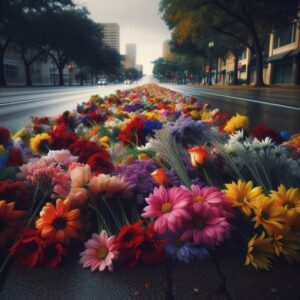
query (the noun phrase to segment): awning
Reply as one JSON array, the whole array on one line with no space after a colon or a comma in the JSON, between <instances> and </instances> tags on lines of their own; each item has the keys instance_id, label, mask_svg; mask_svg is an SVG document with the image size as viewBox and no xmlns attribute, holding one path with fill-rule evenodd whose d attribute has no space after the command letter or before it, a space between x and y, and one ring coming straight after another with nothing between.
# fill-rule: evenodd
<instances>
[{"instance_id":1,"label":"awning","mask_svg":"<svg viewBox=\"0 0 300 300\"><path fill-rule=\"evenodd\" d=\"M300 47L299 47L295 49L290 52L289 55L291 57L296 56L300 54Z\"/></svg>"},{"instance_id":2,"label":"awning","mask_svg":"<svg viewBox=\"0 0 300 300\"><path fill-rule=\"evenodd\" d=\"M285 52L277 55L274 55L268 58L268 62L278 62L287 58L287 55L288 57L290 53L294 51L287 51L289 52Z\"/></svg>"}]
</instances>

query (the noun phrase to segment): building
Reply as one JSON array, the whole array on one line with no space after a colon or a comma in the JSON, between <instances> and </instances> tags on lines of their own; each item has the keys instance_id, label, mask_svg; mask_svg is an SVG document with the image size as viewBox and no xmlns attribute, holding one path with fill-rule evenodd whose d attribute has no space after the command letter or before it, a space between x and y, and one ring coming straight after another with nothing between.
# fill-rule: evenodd
<instances>
[{"instance_id":1,"label":"building","mask_svg":"<svg viewBox=\"0 0 300 300\"><path fill-rule=\"evenodd\" d=\"M296 21L280 31L274 32L270 34L269 39L264 45L263 54L263 78L265 84L292 85L300 85L300 23ZM256 57L251 53L250 49L246 48L238 59L238 78L240 83L254 83L256 76L256 64L255 66ZM230 53L224 58L218 58L218 82L222 84L230 84L232 79L232 75L234 67L234 56Z\"/></svg>"},{"instance_id":2,"label":"building","mask_svg":"<svg viewBox=\"0 0 300 300\"><path fill-rule=\"evenodd\" d=\"M126 44L126 58L125 62L127 62L127 68L130 67L135 68L136 66L136 44Z\"/></svg>"},{"instance_id":3,"label":"building","mask_svg":"<svg viewBox=\"0 0 300 300\"><path fill-rule=\"evenodd\" d=\"M115 23L101 23L100 25L102 26L103 34L103 40L105 44L114 49L118 51L119 54L120 52L120 29L119 24Z\"/></svg>"},{"instance_id":4,"label":"building","mask_svg":"<svg viewBox=\"0 0 300 300\"><path fill-rule=\"evenodd\" d=\"M171 49L170 40L167 40L163 42L163 48L162 55L163 59L167 59L171 54Z\"/></svg>"}]
</instances>

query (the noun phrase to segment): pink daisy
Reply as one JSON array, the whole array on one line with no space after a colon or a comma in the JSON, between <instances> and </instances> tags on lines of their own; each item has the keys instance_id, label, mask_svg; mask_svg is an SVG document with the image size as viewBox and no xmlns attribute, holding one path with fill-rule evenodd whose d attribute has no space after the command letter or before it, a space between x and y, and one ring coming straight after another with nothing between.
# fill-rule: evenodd
<instances>
[{"instance_id":1,"label":"pink daisy","mask_svg":"<svg viewBox=\"0 0 300 300\"><path fill-rule=\"evenodd\" d=\"M225 238L229 237L231 228L225 217L223 217L220 208L211 206L207 203L203 203L202 205L196 206L193 212L193 215L191 220L187 222L185 232L181 235L182 240L188 240L192 237L194 244L198 245L202 245L211 248L220 244Z\"/></svg>"},{"instance_id":2,"label":"pink daisy","mask_svg":"<svg viewBox=\"0 0 300 300\"><path fill-rule=\"evenodd\" d=\"M148 218L157 218L154 222L154 227L155 231L163 235L168 229L173 232L176 232L178 228L182 227L182 221L190 219L190 215L188 211L188 207L190 206L191 199L191 195L189 191L185 189L178 187L174 187L167 190L163 185L158 188L154 188L153 194L150 194L149 198L146 199L148 206L144 208L144 212L141 217Z\"/></svg>"},{"instance_id":3,"label":"pink daisy","mask_svg":"<svg viewBox=\"0 0 300 300\"><path fill-rule=\"evenodd\" d=\"M102 230L100 234L92 234L92 238L85 243L86 250L80 253L81 259L80 257L80 262L83 266L85 268L91 267L92 272L96 270L102 271L106 269L106 267L111 271L113 271L113 262L118 256L118 252L115 248L115 236L108 237L107 231Z\"/></svg>"},{"instance_id":4,"label":"pink daisy","mask_svg":"<svg viewBox=\"0 0 300 300\"><path fill-rule=\"evenodd\" d=\"M234 215L232 208L225 197L227 196L216 187L211 186L207 186L202 188L198 185L192 185L191 188L191 195L192 193L191 202L192 208L194 211L196 207L200 206L204 203L208 203L210 206L219 208L222 215L223 216L227 218L232 218ZM188 190L186 187L181 187L186 189Z\"/></svg>"}]
</instances>

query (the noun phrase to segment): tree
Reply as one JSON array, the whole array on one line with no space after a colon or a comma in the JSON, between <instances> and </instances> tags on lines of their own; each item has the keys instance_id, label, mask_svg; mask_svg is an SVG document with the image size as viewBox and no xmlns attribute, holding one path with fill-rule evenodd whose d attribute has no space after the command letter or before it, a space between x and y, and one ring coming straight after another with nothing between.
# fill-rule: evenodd
<instances>
[{"instance_id":1,"label":"tree","mask_svg":"<svg viewBox=\"0 0 300 300\"><path fill-rule=\"evenodd\" d=\"M71 61L82 60L82 56L85 56L89 47L93 47L95 45L94 41L97 40L97 45L100 46L102 42L102 32L100 27L88 17L89 14L86 8L76 9L72 9L55 12L46 12L44 16L43 30L44 34L44 42L48 49L47 53L49 54L57 67L59 75L59 85L64 85L63 71L67 63Z\"/></svg>"},{"instance_id":2,"label":"tree","mask_svg":"<svg viewBox=\"0 0 300 300\"><path fill-rule=\"evenodd\" d=\"M51 10L52 11L56 11L70 7L74 6L73 0L41 0L37 1L31 0L1 0L0 3L0 86L6 86L5 72L4 63L4 56L7 49L14 41L17 34L21 32L22 27L22 23L25 15L33 13L37 14L43 12ZM30 36L30 32L22 31L25 38Z\"/></svg>"},{"instance_id":3,"label":"tree","mask_svg":"<svg viewBox=\"0 0 300 300\"><path fill-rule=\"evenodd\" d=\"M263 86L263 46L272 31L286 25L295 19L298 3L294 0L288 0L284 1L274 0L183 0L162 0L160 4L160 9L163 14L163 18L172 30L173 28L179 36L185 36L185 32L190 32L190 26L193 27L194 23L200 25L201 31L198 31L198 35L205 36L213 30L217 33L231 38L249 48L256 57L256 73L257 73L255 85L259 86ZM195 33L193 30L192 38Z\"/></svg>"}]
</instances>

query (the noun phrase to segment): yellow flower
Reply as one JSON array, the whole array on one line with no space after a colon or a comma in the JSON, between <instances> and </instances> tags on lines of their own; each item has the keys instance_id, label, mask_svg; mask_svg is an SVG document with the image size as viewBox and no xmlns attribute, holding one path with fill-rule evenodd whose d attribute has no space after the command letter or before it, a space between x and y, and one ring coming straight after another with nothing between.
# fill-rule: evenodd
<instances>
[{"instance_id":1,"label":"yellow flower","mask_svg":"<svg viewBox=\"0 0 300 300\"><path fill-rule=\"evenodd\" d=\"M255 216L252 220L256 222L255 224L255 228L257 228L261 224L269 235L271 234L280 232L284 227L285 219L286 214L283 208L275 201L267 197L262 197L257 203L257 205L255 211Z\"/></svg>"},{"instance_id":2,"label":"yellow flower","mask_svg":"<svg viewBox=\"0 0 300 300\"><path fill-rule=\"evenodd\" d=\"M156 112L157 111L151 112L150 111L145 113L145 118L148 119L152 119L161 120L161 118L162 118L160 113Z\"/></svg>"},{"instance_id":3,"label":"yellow flower","mask_svg":"<svg viewBox=\"0 0 300 300\"><path fill-rule=\"evenodd\" d=\"M264 196L262 193L262 187L258 186L253 188L253 184L252 181L247 182L243 182L243 181L239 179L237 183L233 182L229 184L225 184L226 188L223 192L226 194L227 199L231 204L231 205L235 207L239 207L245 215L250 216L253 210L256 206L258 201Z\"/></svg>"},{"instance_id":4,"label":"yellow flower","mask_svg":"<svg viewBox=\"0 0 300 300\"><path fill-rule=\"evenodd\" d=\"M23 128L18 131L13 135L12 139L21 138L24 142L28 142L30 138L30 133L28 128Z\"/></svg>"},{"instance_id":5,"label":"yellow flower","mask_svg":"<svg viewBox=\"0 0 300 300\"><path fill-rule=\"evenodd\" d=\"M274 256L275 251L272 243L274 239L270 238L265 238L265 233L264 231L258 239L256 234L248 243L248 248L245 265L249 265L250 263L257 269L262 269L269 270L269 269L271 265L271 260Z\"/></svg>"},{"instance_id":6,"label":"yellow flower","mask_svg":"<svg viewBox=\"0 0 300 300\"><path fill-rule=\"evenodd\" d=\"M195 120L200 120L201 118L201 113L196 110L192 110L190 113L190 116Z\"/></svg>"},{"instance_id":7,"label":"yellow flower","mask_svg":"<svg viewBox=\"0 0 300 300\"><path fill-rule=\"evenodd\" d=\"M100 138L98 142L99 142L99 144L102 148L107 149L110 147L109 142L109 138L108 136L104 136Z\"/></svg>"},{"instance_id":8,"label":"yellow flower","mask_svg":"<svg viewBox=\"0 0 300 300\"><path fill-rule=\"evenodd\" d=\"M300 242L299 235L297 234L289 233L285 235L284 235L282 239L282 243L283 245L282 250L282 254L291 265L295 263L295 262L300 263Z\"/></svg>"},{"instance_id":9,"label":"yellow flower","mask_svg":"<svg viewBox=\"0 0 300 300\"><path fill-rule=\"evenodd\" d=\"M0 151L5 149L4 148L4 147L1 143L0 145Z\"/></svg>"},{"instance_id":10,"label":"yellow flower","mask_svg":"<svg viewBox=\"0 0 300 300\"><path fill-rule=\"evenodd\" d=\"M46 133L41 133L43 134L38 134L30 139L30 146L33 152L43 153L47 153L49 149L48 147L52 140L50 135Z\"/></svg>"},{"instance_id":11,"label":"yellow flower","mask_svg":"<svg viewBox=\"0 0 300 300\"><path fill-rule=\"evenodd\" d=\"M232 133L233 133L237 130L242 129L247 130L247 129L249 126L249 120L247 116L236 114L236 116L233 116L226 124L224 128L224 131L231 134Z\"/></svg>"},{"instance_id":12,"label":"yellow flower","mask_svg":"<svg viewBox=\"0 0 300 300\"><path fill-rule=\"evenodd\" d=\"M213 113L209 112L204 111L202 114L201 119L203 121L207 121L212 119L212 114Z\"/></svg>"},{"instance_id":13,"label":"yellow flower","mask_svg":"<svg viewBox=\"0 0 300 300\"><path fill-rule=\"evenodd\" d=\"M278 190L276 191L272 190L270 195L271 199L273 199L279 203L286 211L289 217L290 217L296 214L300 214L300 190L297 188L291 188L287 190L286 190L285 186L281 184L278 188Z\"/></svg>"},{"instance_id":14,"label":"yellow flower","mask_svg":"<svg viewBox=\"0 0 300 300\"><path fill-rule=\"evenodd\" d=\"M283 250L282 249L283 245L282 240L283 236L281 235L274 235L273 238L273 245L275 252L277 256L281 256L279 255L281 254Z\"/></svg>"}]
</instances>

